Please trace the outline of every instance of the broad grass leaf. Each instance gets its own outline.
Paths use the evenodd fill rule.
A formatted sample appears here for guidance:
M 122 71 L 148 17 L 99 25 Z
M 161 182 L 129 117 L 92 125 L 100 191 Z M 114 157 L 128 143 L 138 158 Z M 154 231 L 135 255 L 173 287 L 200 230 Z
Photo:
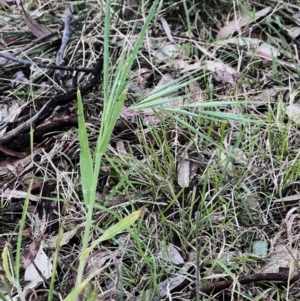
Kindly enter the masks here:
M 13 275 L 11 273 L 9 266 L 10 265 L 9 261 L 9 250 L 7 245 L 5 245 L 5 246 L 2 253 L 2 265 L 5 275 L 6 278 L 10 283 L 14 285 L 15 283 L 15 281 Z
M 91 247 L 86 250 L 88 251 L 83 254 L 84 257 L 87 254 L 95 247 L 101 242 L 110 239 L 119 233 L 125 230 L 137 220 L 142 214 L 144 210 L 145 209 L 141 209 L 139 210 L 134 212 L 122 219 L 117 223 L 106 230 L 97 240 L 92 243 Z
M 89 146 L 88 138 L 87 133 L 83 111 L 82 99 L 81 96 L 80 91 L 77 92 L 78 110 L 79 133 L 79 140 L 81 149 L 80 156 L 80 165 L 81 179 L 82 189 L 84 200 L 85 205 L 89 204 L 91 190 L 90 192 L 90 186 L 92 182 L 93 176 L 93 163 Z

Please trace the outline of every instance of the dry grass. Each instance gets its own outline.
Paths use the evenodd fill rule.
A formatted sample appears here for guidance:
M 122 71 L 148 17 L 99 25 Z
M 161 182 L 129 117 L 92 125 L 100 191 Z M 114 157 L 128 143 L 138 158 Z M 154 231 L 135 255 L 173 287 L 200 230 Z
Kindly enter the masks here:
M 4 288 L 0 287 L 0 298 L 10 300 L 3 292 L 18 293 L 11 283 L 5 268 L 5 258 L 9 259 L 15 281 L 20 281 L 19 293 L 24 287 L 24 266 L 21 261 L 20 278 L 16 270 L 18 250 L 24 252 L 27 246 L 41 239 L 45 242 L 44 249 L 57 271 L 46 282 L 34 287 L 39 300 L 64 299 L 74 289 L 86 223 L 90 223 L 89 245 L 119 221 L 137 209 L 145 208 L 144 215 L 127 230 L 98 245 L 86 259 L 83 280 L 97 272 L 78 298 L 84 300 L 299 300 L 298 281 L 292 281 L 298 278 L 299 186 L 299 123 L 289 112 L 298 110 L 298 38 L 290 38 L 285 28 L 298 27 L 296 4 L 210 1 L 202 5 L 196 1 L 161 1 L 128 77 L 126 99 L 106 152 L 102 158 L 92 219 L 88 220 L 88 208 L 82 193 L 79 155 L 81 150 L 78 135 L 75 103 L 54 113 L 51 118 L 75 117 L 39 137 L 29 135 L 3 146 L 23 154 L 21 159 L 10 153 L 0 153 L 0 181 L 2 192 L 0 211 L 0 246 L 3 256 L 0 271 Z M 133 11 L 126 10 L 124 4 L 112 3 L 109 54 L 109 87 L 100 83 L 83 100 L 90 149 L 96 150 L 100 123 L 106 122 L 102 118 L 105 87 L 109 90 L 116 81 L 117 66 L 126 60 L 121 50 L 135 45 L 152 3 L 127 4 Z M 103 53 L 105 6 L 99 0 L 74 4 L 74 19 L 71 25 L 72 35 L 64 54 L 68 66 L 92 67 L 99 53 Z M 25 67 L 11 61 L 0 69 L 1 86 L 11 85 L 16 71 L 23 71 L 22 82 L 2 93 L 1 99 L 22 107 L 20 117 L 39 110 L 47 99 L 63 87 L 54 80 L 52 70 L 36 67 Z M 16 4 L 0 4 L 0 25 L 2 29 L 1 52 L 16 53 L 35 39 Z M 68 3 L 52 1 L 26 2 L 23 7 L 35 20 L 51 29 L 59 28 L 61 14 L 67 11 Z M 55 52 L 60 48 L 60 37 L 51 38 L 20 53 L 18 57 L 35 62 L 55 63 Z M 280 274 L 285 281 L 279 282 L 273 280 L 244 284 L 239 277 L 264 273 Z M 221 292 L 206 290 L 208 284 L 231 279 L 232 284 Z M 27 212 L 24 216 L 24 202 L 31 180 L 33 181 Z M 71 85 L 73 72 L 66 72 L 63 80 L 68 89 Z M 240 16 L 241 22 L 235 24 L 235 32 L 225 25 Z M 79 72 L 78 83 L 88 82 L 88 75 Z M 255 249 L 257 243 L 268 247 L 262 247 L 262 257 Z M 257 17 L 260 12 L 269 7 L 269 11 Z M 260 45 L 255 45 L 255 39 L 260 39 Z M 182 82 L 174 81 L 185 75 Z M 223 31 L 229 36 L 219 37 Z M 275 47 L 270 54 L 269 45 Z M 266 266 L 269 261 L 274 269 Z

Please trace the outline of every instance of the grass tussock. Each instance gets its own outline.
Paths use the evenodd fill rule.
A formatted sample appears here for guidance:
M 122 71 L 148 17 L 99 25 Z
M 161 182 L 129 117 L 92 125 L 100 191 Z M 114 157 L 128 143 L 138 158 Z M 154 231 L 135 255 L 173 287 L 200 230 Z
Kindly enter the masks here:
M 24 1 L 23 8 L 17 3 L 7 0 L 0 4 L 0 65 L 0 195 L 0 300 L 10 300 L 137 300 L 299 300 L 298 238 L 299 182 L 300 162 L 299 158 L 298 47 L 299 18 L 296 3 L 228 1 L 129 1 L 93 1 L 72 3 L 51 1 Z M 54 96 L 73 91 L 72 87 L 79 88 L 72 102 L 56 104 L 46 119 L 35 127 L 33 120 Z M 100 80 L 86 93 L 80 93 L 93 79 L 93 69 L 99 59 L 103 60 Z M 27 122 L 27 129 L 12 137 L 11 133 Z M 44 64 L 71 67 L 61 71 Z M 67 30 L 65 23 L 68 15 L 72 17 Z M 14 56 L 18 60 L 7 60 L 7 54 Z M 67 47 L 60 51 L 65 37 Z M 63 62 L 56 59 L 61 51 Z

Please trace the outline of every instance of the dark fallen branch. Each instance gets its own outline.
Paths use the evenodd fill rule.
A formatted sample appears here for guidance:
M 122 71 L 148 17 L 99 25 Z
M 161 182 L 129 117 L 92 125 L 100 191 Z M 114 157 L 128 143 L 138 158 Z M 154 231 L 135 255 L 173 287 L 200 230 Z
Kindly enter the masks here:
M 48 133 L 61 132 L 64 128 L 71 127 L 78 127 L 78 115 L 74 114 L 69 115 L 64 112 L 60 112 L 52 116 L 36 128 L 33 134 L 34 138 L 34 141 L 40 141 L 44 140 Z M 15 150 L 27 148 L 30 146 L 30 138 L 31 132 L 26 132 L 21 136 L 13 140 L 4 147 L 0 145 L 0 150 L 10 156 L 19 157 L 24 156 L 24 152 L 16 152 Z M 99 120 L 95 118 L 87 118 L 86 123 L 94 125 L 99 127 Z
M 2 86 L 4 87 L 0 87 L 0 93 L 7 91 L 11 89 L 11 86 Z
M 11 122 L 5 122 L 0 125 L 0 130 L 4 128 L 6 128 L 7 131 L 9 131 L 18 126 L 22 123 L 29 119 L 30 117 L 30 115 L 28 114 L 26 114 Z
M 28 120 L 20 125 L 16 128 L 6 133 L 0 137 L 0 145 L 6 145 L 17 137 L 19 139 L 24 133 L 29 132 L 31 127 L 35 128 L 50 116 L 56 107 L 67 104 L 71 101 L 75 99 L 77 94 L 78 88 L 83 96 L 93 89 L 96 84 L 100 81 L 101 74 L 102 72 L 103 62 L 102 58 L 98 58 L 97 62 L 94 68 L 90 79 L 86 84 L 57 95 L 51 98 L 43 107 L 40 111 Z
M 61 66 L 65 66 L 64 53 L 70 39 L 71 34 L 70 31 L 70 24 L 73 16 L 72 13 L 72 7 L 70 7 L 67 15 L 64 19 L 64 27 L 62 39 L 60 48 L 56 55 L 56 65 Z M 56 69 L 58 70 L 55 70 L 55 75 L 58 80 L 60 80 L 63 76 L 63 72 L 64 71 Z
M 35 141 L 40 141 L 45 138 L 47 134 L 55 132 L 60 131 L 66 127 L 72 127 L 78 125 L 78 119 L 76 115 L 68 115 L 64 114 L 59 114 L 48 119 L 42 124 L 36 128 L 33 134 Z M 7 147 L 11 150 L 15 150 L 27 148 L 30 146 L 30 132 L 26 132 L 21 136 L 7 144 Z
M 78 67 L 60 66 L 52 64 L 36 63 L 32 62 L 28 60 L 21 59 L 12 55 L 0 52 L 0 57 L 7 58 L 5 59 L 10 60 L 18 63 L 22 65 L 30 67 L 30 66 L 35 65 L 39 67 L 40 68 L 49 69 L 62 70 L 67 71 L 71 71 L 88 72 L 89 73 L 93 71 L 93 68 Z
M 15 151 L 0 145 L 0 152 L 2 152 L 9 156 L 21 158 L 23 158 L 27 155 L 26 154 L 25 152 L 17 152 Z
M 265 281 L 291 283 L 295 282 L 299 280 L 300 280 L 300 274 L 296 274 L 295 276 L 291 277 L 289 277 L 289 275 L 285 273 L 261 273 L 252 275 L 244 276 L 240 276 L 237 281 L 241 284 L 248 284 L 252 283 Z M 202 286 L 200 289 L 201 292 L 206 293 L 219 292 L 230 287 L 233 283 L 233 280 L 223 280 L 225 281 L 221 281 L 214 283 Z

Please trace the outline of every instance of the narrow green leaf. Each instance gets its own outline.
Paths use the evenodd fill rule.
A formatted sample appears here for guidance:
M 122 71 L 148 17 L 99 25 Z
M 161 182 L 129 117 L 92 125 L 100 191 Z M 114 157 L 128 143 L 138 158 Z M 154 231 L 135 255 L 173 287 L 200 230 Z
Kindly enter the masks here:
M 135 104 L 131 105 L 128 109 L 128 110 L 137 109 L 143 109 L 156 106 L 161 104 L 170 102 L 176 99 L 178 99 L 178 97 L 171 96 L 171 93 L 172 94 L 194 82 L 202 78 L 202 76 L 198 77 L 195 77 L 191 79 L 187 79 L 194 73 L 189 73 L 191 74 L 185 75 L 157 89 L 155 89 L 148 95 L 142 100 Z
M 5 245 L 2 254 L 2 265 L 5 275 L 5 276 L 9 282 L 13 285 L 15 285 L 15 281 L 14 278 L 11 273 L 9 265 L 9 252 L 8 247 L 9 246 Z
M 97 270 L 88 276 L 85 280 L 75 287 L 75 289 L 63 300 L 66 301 L 71 301 L 75 300 L 90 281 L 102 271 L 109 266 L 109 264 Z
M 31 180 L 27 193 L 22 212 L 22 216 L 19 229 L 18 236 L 17 248 L 16 252 L 14 268 L 14 277 L 17 287 L 18 293 L 22 292 L 21 291 L 20 286 L 20 270 L 21 254 L 23 238 L 23 231 L 25 227 L 26 219 L 26 217 L 28 213 L 29 200 L 32 187 L 33 183 L 33 180 Z M 22 298 L 20 299 L 26 299 L 24 298 L 20 297 Z
M 220 260 L 218 260 L 217 259 L 216 264 L 219 264 L 224 270 L 232 279 L 233 280 L 236 278 L 235 273 L 234 275 L 226 265 L 225 263 Z
M 106 230 L 97 240 L 93 242 L 89 250 L 90 251 L 96 247 L 99 243 L 104 241 L 110 239 L 119 233 L 125 230 L 131 225 L 142 215 L 143 211 L 143 208 L 139 210 L 134 212 L 129 215 L 121 220 L 117 223 Z M 86 255 L 85 253 L 84 256 Z
M 89 204 L 91 191 L 90 190 L 90 186 L 92 181 L 93 175 L 93 164 L 91 154 L 89 147 L 88 137 L 84 118 L 82 100 L 80 91 L 78 89 L 77 95 L 78 111 L 79 133 L 79 140 L 81 149 L 80 156 L 80 165 L 81 179 L 82 189 L 84 200 L 86 206 Z

